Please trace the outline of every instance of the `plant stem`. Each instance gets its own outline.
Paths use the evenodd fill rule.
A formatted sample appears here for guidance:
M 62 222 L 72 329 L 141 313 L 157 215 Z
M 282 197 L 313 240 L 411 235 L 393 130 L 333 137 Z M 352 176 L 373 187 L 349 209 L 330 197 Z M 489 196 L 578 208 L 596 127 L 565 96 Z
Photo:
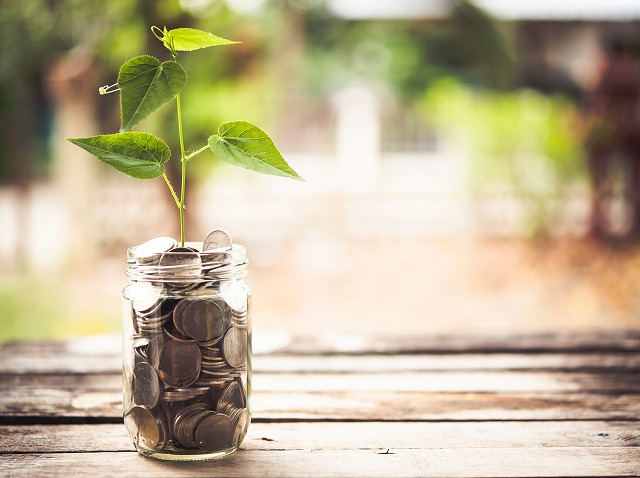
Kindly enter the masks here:
M 169 188 L 171 193 L 178 208 L 180 208 L 180 202 L 172 185 L 171 184 L 169 179 L 165 172 L 164 174 L 163 172 L 163 177 L 166 183 Z
M 187 161 L 191 159 L 209 148 L 209 147 L 210 146 L 206 145 L 201 148 L 189 154 L 185 157 L 185 161 Z
M 177 113 L 178 121 L 179 137 L 181 152 L 181 187 L 179 209 L 180 219 L 180 236 L 181 246 L 184 247 L 185 237 L 184 217 L 185 203 L 186 173 L 186 163 L 184 142 L 182 122 L 181 103 L 180 93 L 176 96 L 177 106 Z

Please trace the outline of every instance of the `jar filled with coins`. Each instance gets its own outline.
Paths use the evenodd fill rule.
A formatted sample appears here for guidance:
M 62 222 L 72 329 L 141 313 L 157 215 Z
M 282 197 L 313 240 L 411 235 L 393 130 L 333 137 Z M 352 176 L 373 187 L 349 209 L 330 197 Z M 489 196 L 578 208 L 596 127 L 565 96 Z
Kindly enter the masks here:
M 127 271 L 130 281 L 123 291 L 123 387 L 124 422 L 136 449 L 143 455 L 169 460 L 203 460 L 223 457 L 236 450 L 244 438 L 250 421 L 251 357 L 250 291 L 244 282 L 248 264 L 245 247 L 232 243 L 225 231 L 215 230 L 210 233 L 203 243 L 186 243 L 181 248 L 174 239 L 166 237 L 156 238 L 128 250 Z

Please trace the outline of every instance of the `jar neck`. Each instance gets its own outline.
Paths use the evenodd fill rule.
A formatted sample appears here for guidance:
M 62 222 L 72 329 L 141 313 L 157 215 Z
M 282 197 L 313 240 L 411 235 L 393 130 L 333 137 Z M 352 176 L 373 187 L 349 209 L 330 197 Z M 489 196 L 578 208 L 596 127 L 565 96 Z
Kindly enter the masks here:
M 202 251 L 202 243 L 186 243 L 185 247 L 191 250 L 163 252 L 142 255 L 136 254 L 136 247 L 129 248 L 126 262 L 127 268 L 126 274 L 132 282 L 189 283 L 229 283 L 235 281 L 241 281 L 247 274 L 248 261 L 245 248 L 235 243 L 229 250 L 222 250 Z

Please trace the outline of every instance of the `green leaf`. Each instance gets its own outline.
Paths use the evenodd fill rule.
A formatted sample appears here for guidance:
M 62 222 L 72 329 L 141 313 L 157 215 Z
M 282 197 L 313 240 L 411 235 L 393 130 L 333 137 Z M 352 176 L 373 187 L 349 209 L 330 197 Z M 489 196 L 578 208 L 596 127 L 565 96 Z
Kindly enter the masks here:
M 240 43 L 222 38 L 205 31 L 189 28 L 178 28 L 165 33 L 165 46 L 169 43 L 175 51 L 191 51 L 209 47 Z M 171 49 L 168 45 L 167 48 Z
M 118 85 L 120 89 L 121 119 L 121 131 L 127 131 L 172 99 L 181 91 L 186 82 L 186 74 L 180 64 L 175 61 L 167 61 L 162 63 L 156 58 L 146 55 L 142 55 L 125 62 L 120 69 L 118 77 Z
M 256 126 L 244 121 L 222 123 L 218 129 L 218 135 L 213 135 L 208 138 L 209 147 L 220 159 L 238 166 L 262 173 L 286 177 L 298 180 L 305 181 L 286 162 L 269 136 Z
M 126 132 L 121 133 L 80 138 L 66 138 L 72 143 L 84 149 L 121 172 L 138 179 L 151 179 L 161 176 L 164 172 L 163 164 L 170 159 L 171 153 L 169 148 L 163 140 L 149 133 L 143 132 Z

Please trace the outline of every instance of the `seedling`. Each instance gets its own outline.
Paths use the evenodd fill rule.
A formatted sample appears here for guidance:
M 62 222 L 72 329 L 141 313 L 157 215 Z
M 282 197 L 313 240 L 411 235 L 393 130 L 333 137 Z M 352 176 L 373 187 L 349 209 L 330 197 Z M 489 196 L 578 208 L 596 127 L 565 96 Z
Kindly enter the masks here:
M 152 56 L 142 55 L 131 59 L 121 66 L 116 84 L 99 87 L 99 93 L 103 95 L 115 92 L 120 92 L 121 127 L 119 133 L 80 138 L 67 138 L 70 142 L 84 149 L 121 172 L 138 179 L 153 179 L 163 177 L 179 210 L 181 245 L 185 242 L 184 214 L 185 210 L 186 169 L 188 162 L 205 151 L 210 150 L 221 160 L 254 171 L 304 181 L 286 162 L 272 140 L 263 130 L 246 121 L 232 121 L 221 124 L 217 133 L 208 137 L 207 144 L 191 152 L 186 152 L 184 144 L 181 98 L 180 94 L 188 77 L 177 59 L 179 52 L 187 52 L 210 47 L 230 45 L 237 43 L 214 35 L 208 32 L 191 28 L 163 29 L 154 26 L 150 29 L 154 35 L 171 52 L 172 60 L 162 62 Z M 166 173 L 164 164 L 171 159 L 171 151 L 164 141 L 151 133 L 131 131 L 133 127 L 175 98 L 180 149 L 181 173 L 181 185 L 179 198 Z

